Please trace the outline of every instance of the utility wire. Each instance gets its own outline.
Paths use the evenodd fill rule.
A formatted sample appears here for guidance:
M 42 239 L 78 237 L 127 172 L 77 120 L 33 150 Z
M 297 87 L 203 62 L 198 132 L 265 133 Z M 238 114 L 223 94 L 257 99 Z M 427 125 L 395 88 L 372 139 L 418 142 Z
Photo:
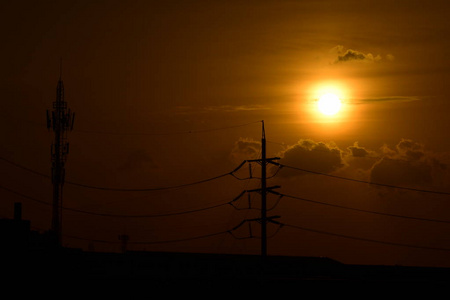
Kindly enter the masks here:
M 136 215 L 111 214 L 103 213 L 99 213 L 82 210 L 72 208 L 64 207 L 63 205 L 62 209 L 79 213 L 87 214 L 91 215 L 107 217 L 130 218 L 146 218 L 163 217 L 179 215 L 193 213 L 212 209 L 227 205 L 232 205 L 232 201 L 233 202 L 240 198 L 239 196 L 233 200 L 228 202 L 201 208 L 184 211 L 160 214 Z M 23 198 L 37 202 L 41 204 L 47 205 L 51 206 L 52 204 L 26 195 L 11 189 L 5 187 L 0 185 L 0 188 Z
M 394 246 L 406 247 L 411 248 L 431 250 L 444 251 L 450 251 L 450 249 L 448 248 L 430 247 L 407 244 L 389 242 L 346 235 L 333 233 L 325 231 L 317 230 L 309 228 L 277 222 L 273 222 L 275 223 L 280 225 L 280 226 L 275 234 L 277 234 L 281 228 L 285 226 L 300 230 L 312 232 L 321 234 L 362 241 Z M 253 236 L 249 237 L 241 238 L 234 236 L 232 232 L 239 227 L 239 225 L 234 228 L 230 230 L 213 233 L 204 235 L 181 239 L 167 240 L 163 241 L 143 242 L 128 242 L 128 244 L 158 244 L 169 243 L 182 242 L 205 238 L 224 234 L 229 233 L 234 239 L 246 239 L 253 238 Z M 92 242 L 114 244 L 119 244 L 123 242 L 117 241 L 110 241 L 94 239 L 85 238 L 69 235 L 62 235 L 67 238 L 69 238 L 88 241 Z
M 372 242 L 382 244 L 414 248 L 445 251 L 450 251 L 450 249 L 445 248 L 429 247 L 419 246 L 413 245 L 388 242 L 364 238 L 345 235 L 339 234 L 307 228 L 299 226 L 291 225 L 278 222 L 272 220 L 273 223 L 306 231 L 335 236 L 341 237 L 349 239 Z M 154 244 L 167 243 L 188 241 L 198 239 L 205 238 L 222 234 L 228 233 L 237 239 L 241 239 L 234 236 L 232 232 L 241 226 L 239 225 L 232 228 L 234 229 L 229 230 L 206 235 L 199 236 L 188 238 L 172 240 L 149 242 L 130 242 L 133 244 Z M 7 188 L 0 186 L 3 189 L 23 197 L 43 204 L 50 205 L 50 204 L 25 195 Z M 120 243 L 100 240 L 96 240 L 78 237 L 74 236 L 64 235 L 66 237 L 82 240 L 86 240 L 94 242 L 105 243 Z M 66 209 L 81 212 L 81 211 L 67 208 L 63 208 Z M 283 195 L 287 197 L 292 197 L 287 195 Z M 277 231 L 278 234 L 278 231 L 281 227 Z
M 152 188 L 141 188 L 137 189 L 125 188 L 117 188 L 105 187 L 89 185 L 67 181 L 65 182 L 72 185 L 91 189 L 104 190 L 122 192 L 137 192 L 158 191 L 162 190 L 175 189 L 190 186 L 199 184 L 215 180 L 232 174 L 232 172 L 228 172 L 230 173 L 225 173 L 217 176 L 201 180 L 189 183 L 171 186 Z
M 372 211 L 359 209 L 332 204 L 308 199 L 291 195 L 289 195 L 271 191 L 272 193 L 291 198 L 309 202 L 351 210 L 387 216 L 433 222 L 450 223 L 450 221 L 413 217 L 391 214 Z M 240 169 L 246 161 L 245 161 L 234 170 L 229 173 L 224 174 L 211 178 L 192 183 L 177 186 L 157 188 L 147 189 L 141 189 L 138 191 L 143 191 L 160 190 L 177 188 L 202 183 L 223 177 L 229 175 L 235 177 L 233 173 Z M 342 177 L 323 173 L 310 171 L 285 165 L 279 164 L 280 168 L 283 167 L 294 168 L 303 171 L 326 176 L 335 177 L 347 180 L 371 184 L 377 184 L 369 182 Z M 33 170 L 8 160 L 4 158 L 0 157 L 1 160 L 35 174 L 48 178 L 50 178 L 50 176 Z M 48 203 L 17 192 L 2 186 L 0 186 L 3 189 L 25 198 L 47 205 L 52 205 Z M 64 209 L 101 216 L 122 217 L 126 217 L 126 216 L 97 213 L 83 211 L 79 211 L 75 209 L 66 208 Z M 202 209 L 189 211 L 188 212 L 174 213 L 173 215 L 186 213 L 209 209 L 229 204 L 231 204 L 235 209 L 240 210 L 232 204 L 236 199 L 230 202 Z M 84 185 L 67 181 L 67 183 L 80 186 L 98 189 L 103 189 L 112 190 L 109 188 L 97 187 Z M 161 215 L 128 216 L 131 217 L 150 217 L 169 216 L 173 214 L 163 214 Z M 119 189 L 123 191 L 134 191 L 129 189 Z M 422 190 L 412 189 L 416 191 L 424 191 Z M 440 194 L 444 192 L 436 192 Z M 393 185 L 388 187 L 394 187 Z M 409 190 L 411 188 L 405 188 Z M 431 193 L 432 191 L 426 191 Z
M 325 173 L 308 170 L 300 168 L 282 164 L 271 162 L 272 164 L 300 171 L 308 173 L 330 177 L 349 181 L 368 184 L 398 189 L 427 193 L 430 193 L 446 195 L 450 195 L 450 192 L 439 191 L 427 190 L 423 189 L 411 188 L 399 186 L 387 184 L 373 182 L 355 179 L 339 176 Z
M 328 232 L 299 226 L 281 223 L 279 224 L 281 225 L 301 230 L 328 235 L 344 238 L 375 243 L 389 245 L 393 246 L 397 246 L 413 248 L 430 250 L 449 251 L 450 251 L 450 249 L 448 248 L 431 247 L 423 246 L 419 246 L 410 244 L 406 244 L 390 242 L 383 241 L 372 239 L 357 237 L 346 235 Z
M 300 197 L 284 194 L 272 191 L 270 192 L 281 196 L 282 196 L 299 200 L 313 203 L 318 204 L 345 209 L 374 214 L 392 217 L 410 219 L 422 221 L 434 222 L 445 223 L 450 224 L 450 221 L 433 219 L 407 216 L 392 214 L 373 211 L 354 208 L 345 206 L 327 203 L 308 199 Z
M 42 204 L 51 206 L 53 204 L 40 200 L 37 199 L 26 195 L 19 192 L 13 190 L 0 185 L 0 188 L 9 192 L 17 195 L 26 199 L 28 199 L 39 203 Z
M 22 169 L 37 175 L 47 178 L 51 179 L 51 176 L 48 175 L 31 169 L 4 158 L 2 157 L 0 157 L 0 160 L 2 160 L 14 166 Z
M 66 180 L 65 183 L 81 187 L 100 190 L 104 190 L 126 192 L 137 192 L 152 191 L 156 191 L 180 188 L 199 184 L 215 180 L 223 177 L 230 176 L 228 175 L 235 177 L 233 173 L 240 169 L 244 165 L 245 161 L 236 168 L 233 171 L 216 176 L 209 178 L 189 183 L 171 186 L 151 188 L 142 188 L 138 189 L 124 188 L 114 188 L 97 186 L 78 183 Z M 46 178 L 51 178 L 49 175 L 38 172 L 11 161 L 4 158 L 0 157 L 0 159 L 12 165 L 30 172 L 37 175 L 42 176 Z
M 169 240 L 158 241 L 144 242 L 131 242 L 133 241 L 126 242 L 129 244 L 135 244 L 139 245 L 146 244 L 159 244 L 172 243 L 190 241 L 198 239 L 206 238 L 210 237 L 225 234 L 230 232 L 228 231 L 221 231 L 223 232 L 219 232 L 198 236 L 196 236 L 188 238 Z M 122 242 L 120 242 L 108 241 L 84 238 L 70 235 L 63 235 L 66 237 L 74 239 L 83 240 L 94 242 L 102 243 L 117 244 Z

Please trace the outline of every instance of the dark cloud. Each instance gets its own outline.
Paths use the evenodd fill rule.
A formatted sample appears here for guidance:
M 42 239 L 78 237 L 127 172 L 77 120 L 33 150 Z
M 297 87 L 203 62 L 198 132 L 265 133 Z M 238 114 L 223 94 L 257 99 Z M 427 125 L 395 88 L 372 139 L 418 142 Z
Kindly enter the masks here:
M 348 149 L 353 157 L 365 157 L 369 155 L 369 151 L 362 147 L 359 147 L 357 142 L 355 142 L 353 146 L 348 147 Z
M 353 61 L 368 61 L 372 62 L 381 60 L 381 57 L 378 55 L 374 57 L 371 53 L 365 54 L 361 52 L 349 49 L 343 54 L 345 55 L 339 55 L 337 58 L 336 63 L 342 62 Z
M 238 163 L 244 160 L 251 159 L 255 159 L 259 158 L 260 154 L 261 144 L 259 141 L 255 141 L 250 139 L 240 138 L 239 140 L 235 142 L 234 146 L 230 154 L 230 160 L 235 163 L 238 162 Z
M 392 96 L 388 97 L 368 98 L 354 99 L 353 102 L 355 104 L 368 103 L 387 102 L 406 102 L 417 101 L 421 100 L 421 98 L 414 96 Z
M 296 144 L 289 147 L 280 155 L 282 164 L 284 164 L 317 172 L 329 173 L 336 170 L 344 165 L 342 158 L 342 151 L 334 145 L 321 142 L 317 142 L 310 140 L 301 140 Z M 289 177 L 291 174 L 287 169 L 279 173 Z M 295 174 L 299 174 L 297 171 Z
M 403 139 L 397 144 L 396 148 L 399 154 L 409 159 L 410 160 L 418 160 L 425 156 L 424 148 L 425 147 L 421 144 L 408 139 Z
M 334 63 L 342 63 L 352 61 L 378 62 L 382 60 L 382 58 L 380 55 L 376 55 L 376 56 L 371 53 L 367 53 L 367 54 L 356 50 L 350 49 L 348 49 L 344 51 L 344 47 L 341 45 L 339 45 L 330 50 L 332 53 L 337 54 L 337 57 Z M 391 54 L 387 54 L 386 59 L 390 61 L 394 60 L 394 56 Z
M 372 182 L 395 185 L 410 186 L 423 186 L 440 183 L 442 176 L 445 176 L 447 165 L 443 163 L 434 155 L 425 151 L 424 145 L 409 139 L 403 139 L 392 149 L 386 146 L 382 147 L 383 157 L 373 165 L 370 175 L 370 179 Z
M 377 183 L 389 184 L 394 185 L 411 186 L 429 184 L 433 181 L 431 166 L 423 162 L 413 162 L 401 159 L 395 159 L 384 157 L 374 165 L 371 172 L 371 181 Z
M 280 155 L 282 164 L 320 173 L 332 173 L 346 177 L 364 180 L 368 180 L 372 182 L 393 185 L 415 187 L 445 187 L 445 182 L 449 175 L 447 164 L 433 153 L 425 151 L 424 145 L 409 139 L 401 139 L 394 148 L 384 145 L 377 152 L 360 146 L 356 142 L 344 151 L 331 143 L 318 142 L 311 140 L 301 140 L 296 144 L 287 148 Z M 301 175 L 303 173 L 286 168 L 278 174 L 288 177 Z M 247 149 L 249 145 L 245 144 L 245 149 Z

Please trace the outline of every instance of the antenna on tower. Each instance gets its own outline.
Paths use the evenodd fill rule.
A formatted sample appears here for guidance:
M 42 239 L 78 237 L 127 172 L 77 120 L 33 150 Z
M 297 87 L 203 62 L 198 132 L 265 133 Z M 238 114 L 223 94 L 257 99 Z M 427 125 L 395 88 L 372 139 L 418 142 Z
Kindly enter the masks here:
M 54 235 L 56 245 L 60 247 L 61 243 L 62 207 L 62 194 L 65 177 L 65 164 L 69 150 L 69 144 L 67 141 L 67 132 L 73 130 L 74 114 L 71 110 L 67 108 L 67 103 L 64 99 L 64 87 L 62 79 L 62 57 L 60 63 L 60 76 L 57 84 L 56 93 L 56 101 L 53 102 L 53 111 L 50 113 L 47 109 L 47 127 L 54 132 L 54 141 L 51 148 L 52 174 L 53 194 L 53 200 L 52 223 L 51 230 Z
M 60 73 L 59 80 L 62 80 L 62 56 L 60 59 Z

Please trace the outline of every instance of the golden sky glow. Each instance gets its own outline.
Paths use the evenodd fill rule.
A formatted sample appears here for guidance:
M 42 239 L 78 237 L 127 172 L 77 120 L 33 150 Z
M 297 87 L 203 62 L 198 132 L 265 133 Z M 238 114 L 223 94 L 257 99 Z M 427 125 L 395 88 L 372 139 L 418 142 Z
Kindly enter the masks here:
M 69 134 L 70 152 L 67 162 L 66 180 L 93 185 L 129 187 L 165 186 L 207 178 L 232 170 L 237 162 L 260 155 L 261 128 L 259 121 L 264 120 L 268 143 L 268 156 L 280 156 L 287 163 L 325 173 L 363 180 L 377 180 L 396 185 L 450 191 L 450 117 L 450 61 L 448 57 L 450 29 L 448 1 L 358 1 L 354 0 L 296 1 L 81 1 L 45 1 L 7 1 L 1 4 L 0 28 L 3 39 L 2 55 L 0 125 L 0 155 L 43 174 L 51 173 L 50 148 L 52 137 L 45 127 L 45 112 L 52 107 L 62 57 L 66 102 L 76 114 L 74 131 Z M 342 206 L 402 215 L 449 220 L 450 205 L 447 196 L 403 192 L 283 170 L 270 181 L 283 187 L 279 190 L 297 196 Z M 317 230 L 389 242 L 450 248 L 449 229 L 441 224 L 425 223 L 352 212 L 299 201 L 281 201 L 274 211 L 285 222 Z M 86 249 L 90 240 L 115 241 L 125 230 L 135 242 L 177 239 L 223 231 L 241 222 L 245 216 L 229 207 L 175 218 L 134 218 L 111 219 L 66 212 L 63 227 L 68 236 L 79 236 L 87 239 L 66 239 L 65 244 Z M 87 190 L 66 184 L 64 194 L 66 207 L 99 213 L 154 214 L 195 209 L 232 199 L 243 190 L 259 187 L 259 180 L 237 181 L 228 179 L 186 189 L 143 194 L 130 194 Z M 309 232 L 290 232 L 283 229 L 269 243 L 269 254 L 324 256 L 350 263 L 450 266 L 447 252 L 435 252 L 341 239 Z M 241 241 L 220 237 L 187 243 L 134 245 L 134 250 L 258 253 L 259 245 L 255 240 Z M 51 196 L 51 183 L 45 178 L 8 165 L 0 165 L 2 185 L 48 202 Z M 1 189 L 3 217 L 10 217 L 14 201 L 24 201 L 24 214 L 35 227 L 45 229 L 49 227 L 50 209 Z M 318 103 L 324 94 L 334 94 L 342 103 L 337 113 L 329 115 L 319 112 Z M 117 250 L 114 243 L 95 244 L 96 249 Z

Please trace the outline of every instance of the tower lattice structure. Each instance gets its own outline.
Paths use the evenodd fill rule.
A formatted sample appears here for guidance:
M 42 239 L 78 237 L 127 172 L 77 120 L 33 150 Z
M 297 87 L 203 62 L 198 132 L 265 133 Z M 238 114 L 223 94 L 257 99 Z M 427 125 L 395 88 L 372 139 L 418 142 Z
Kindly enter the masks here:
M 51 150 L 52 175 L 53 193 L 53 204 L 51 230 L 54 235 L 55 241 L 57 245 L 61 245 L 62 221 L 63 188 L 65 179 L 65 164 L 69 150 L 69 144 L 67 140 L 67 133 L 73 129 L 74 119 L 74 113 L 67 107 L 67 103 L 64 99 L 64 87 L 62 79 L 60 77 L 57 84 L 56 95 L 56 101 L 53 102 L 53 109 L 51 112 L 47 109 L 47 128 L 53 131 L 54 135 L 54 142 L 52 143 Z

